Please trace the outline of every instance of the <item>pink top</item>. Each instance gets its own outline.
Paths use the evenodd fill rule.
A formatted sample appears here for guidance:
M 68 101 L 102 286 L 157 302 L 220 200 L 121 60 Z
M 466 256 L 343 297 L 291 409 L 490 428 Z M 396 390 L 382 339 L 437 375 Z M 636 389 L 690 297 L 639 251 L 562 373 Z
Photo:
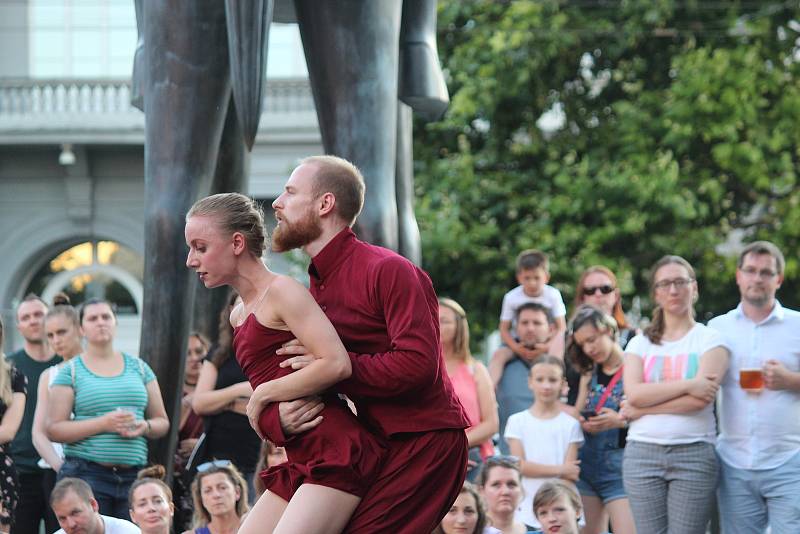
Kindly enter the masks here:
M 474 375 L 474 367 L 465 363 L 460 363 L 454 374 L 449 376 L 452 386 L 466 413 L 471 426 L 475 426 L 481 422 L 481 415 L 480 406 L 478 398 L 477 386 Z M 490 440 L 480 444 L 480 451 L 481 455 L 484 459 L 493 454 L 493 446 Z

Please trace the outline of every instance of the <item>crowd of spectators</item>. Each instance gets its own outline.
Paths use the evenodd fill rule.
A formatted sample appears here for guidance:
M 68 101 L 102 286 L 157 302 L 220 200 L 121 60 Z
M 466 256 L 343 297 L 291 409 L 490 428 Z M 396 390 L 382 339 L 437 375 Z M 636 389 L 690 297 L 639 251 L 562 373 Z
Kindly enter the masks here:
M 687 261 L 677 256 L 664 256 L 650 271 L 653 317 L 642 331 L 627 322 L 615 273 L 602 266 L 589 267 L 579 278 L 570 315 L 558 290 L 551 286 L 546 254 L 525 250 L 517 260 L 517 286 L 505 296 L 499 324 L 504 342 L 485 366 L 470 354 L 468 314 L 454 299 L 439 299 L 439 316 L 443 364 L 470 421 L 467 436 L 470 449 L 467 481 L 435 533 L 519 534 L 541 530 L 584 534 L 672 532 L 706 534 L 716 497 L 723 533 L 800 532 L 800 314 L 782 307 L 776 298 L 785 264 L 782 253 L 768 241 L 747 245 L 738 259 L 736 278 L 742 300 L 737 308 L 705 325 L 695 322 L 694 306 L 700 296 L 696 273 Z M 245 411 L 252 389 L 234 359 L 229 315 L 235 294 L 222 312 L 215 345 L 203 333 L 191 333 L 188 344 L 173 483 L 167 486 L 161 466 L 147 468 L 148 440 L 165 436 L 170 426 L 155 375 L 143 359 L 115 350 L 116 317 L 111 302 L 90 299 L 76 310 L 62 294 L 50 305 L 31 294 L 16 308 L 16 327 L 25 340 L 22 348 L 7 357 L 0 352 L 0 532 L 37 532 L 43 520 L 46 532 L 170 532 L 210 533 L 235 531 L 263 487 L 256 473 L 287 458 L 281 448 L 260 440 L 249 424 Z

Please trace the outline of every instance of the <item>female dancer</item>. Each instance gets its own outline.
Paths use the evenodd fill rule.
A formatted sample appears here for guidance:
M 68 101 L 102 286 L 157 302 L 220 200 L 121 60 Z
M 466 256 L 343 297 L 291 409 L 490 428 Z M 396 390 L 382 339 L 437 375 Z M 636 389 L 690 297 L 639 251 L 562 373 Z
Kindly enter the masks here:
M 265 407 L 258 418 L 262 434 L 277 422 L 277 401 L 295 399 L 332 386 L 351 374 L 349 357 L 330 322 L 305 288 L 293 279 L 270 272 L 260 258 L 266 246 L 263 215 L 252 200 L 238 193 L 217 194 L 198 201 L 187 214 L 185 235 L 189 250 L 187 266 L 195 270 L 206 287 L 233 285 L 243 301 L 231 314 L 231 324 L 235 326 L 234 353 L 253 387 L 270 381 L 273 402 Z M 325 395 L 325 405 L 320 426 L 285 442 L 289 462 L 268 469 L 263 476 L 268 491 L 260 498 L 239 532 L 279 532 L 328 533 L 341 531 L 378 473 L 384 450 L 378 439 L 361 427 L 350 410 L 333 394 Z M 297 372 L 279 367 L 280 359 L 274 354 L 281 345 L 296 338 L 319 358 Z M 312 506 L 317 512 L 307 513 Z
M 622 412 L 631 420 L 623 462 L 624 483 L 638 532 L 679 532 L 687 534 L 705 534 L 719 473 L 715 450 L 716 426 L 712 405 L 721 381 L 727 369 L 729 352 L 720 333 L 694 321 L 693 303 L 699 298 L 695 272 L 686 260 L 678 256 L 665 256 L 654 265 L 651 274 L 651 288 L 656 305 L 652 322 L 641 335 L 634 337 L 626 348 L 624 386 L 627 401 Z
M 26 380 L 25 376 L 8 363 L 2 350 L 4 326 L 0 319 L 0 533 L 8 533 L 13 526 L 15 515 L 15 509 L 18 502 L 18 484 L 17 473 L 13 461 L 6 448 L 16 434 L 22 421 L 25 406 L 26 390 Z
M 81 330 L 88 342 L 82 355 L 74 358 L 59 370 L 49 393 L 49 421 L 47 427 L 49 439 L 64 443 L 65 460 L 58 474 L 59 478 L 78 477 L 90 484 L 102 514 L 125 519 L 129 518 L 127 493 L 139 470 L 147 462 L 147 438 L 161 438 L 168 430 L 169 424 L 157 380 L 149 366 L 139 358 L 116 351 L 113 346 L 117 321 L 111 306 L 107 301 L 93 299 L 84 303 L 79 312 Z

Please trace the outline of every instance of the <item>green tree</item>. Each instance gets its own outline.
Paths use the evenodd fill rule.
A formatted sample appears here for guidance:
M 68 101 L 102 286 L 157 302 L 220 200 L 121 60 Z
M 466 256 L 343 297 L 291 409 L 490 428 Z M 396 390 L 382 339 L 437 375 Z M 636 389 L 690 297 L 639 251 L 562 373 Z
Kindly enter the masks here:
M 774 241 L 787 253 L 787 280 L 779 296 L 786 305 L 799 305 L 796 250 L 800 237 L 797 180 L 800 139 L 800 87 L 798 79 L 800 12 L 796 2 L 706 2 L 686 0 L 502 1 L 441 1 L 439 47 L 453 102 L 443 122 L 416 125 L 417 213 L 423 238 L 423 261 L 440 294 L 454 297 L 467 308 L 477 340 L 496 327 L 502 295 L 514 285 L 513 261 L 520 249 L 538 248 L 550 254 L 552 281 L 569 300 L 579 273 L 590 264 L 606 264 L 619 275 L 626 300 L 637 294 L 647 302 L 647 270 L 662 254 L 681 254 L 695 266 L 701 287 L 700 318 L 726 311 L 739 300 L 733 280 L 735 261 L 724 244 L 764 237 Z M 541 128 L 542 115 L 559 116 L 558 127 Z

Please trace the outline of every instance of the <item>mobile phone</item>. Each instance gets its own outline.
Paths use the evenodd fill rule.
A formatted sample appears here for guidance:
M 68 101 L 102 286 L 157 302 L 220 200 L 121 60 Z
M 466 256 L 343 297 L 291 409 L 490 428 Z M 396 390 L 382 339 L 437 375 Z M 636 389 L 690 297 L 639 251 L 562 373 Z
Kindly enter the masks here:
M 597 414 L 594 409 L 590 409 L 586 410 L 581 410 L 580 414 L 583 418 L 588 419 L 597 415 Z

